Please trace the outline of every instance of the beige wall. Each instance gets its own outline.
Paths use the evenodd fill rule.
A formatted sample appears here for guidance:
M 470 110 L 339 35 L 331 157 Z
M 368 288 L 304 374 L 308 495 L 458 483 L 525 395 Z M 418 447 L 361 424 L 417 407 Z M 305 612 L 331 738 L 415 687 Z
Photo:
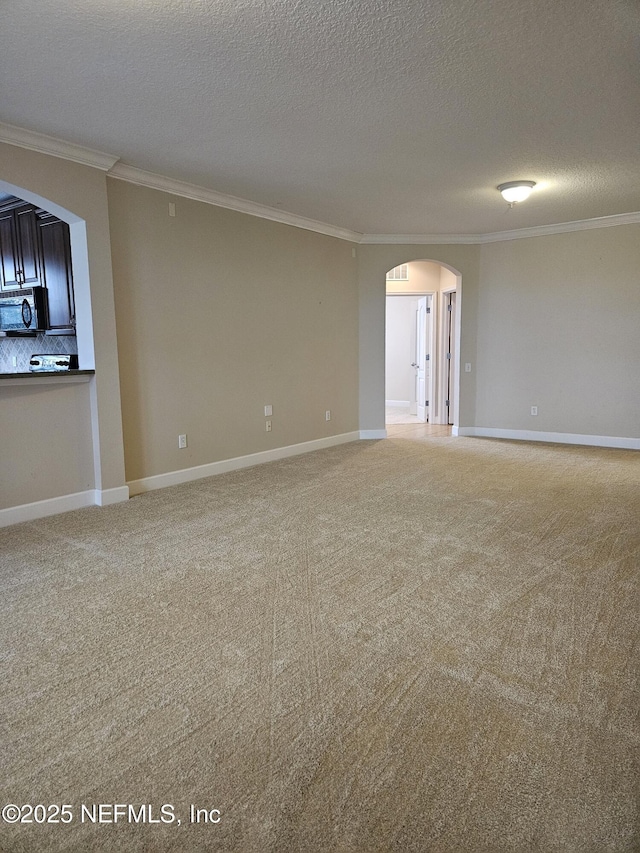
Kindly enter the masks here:
M 2 440 L 0 451 L 0 509 L 4 509 L 94 489 L 91 419 L 88 389 L 88 384 L 51 386 L 37 385 L 0 388 L 0 433 Z
M 12 387 L 0 389 L 3 428 L 2 459 L 0 466 L 0 509 L 83 491 L 90 487 L 103 491 L 122 489 L 124 485 L 124 468 L 108 219 L 105 173 L 98 169 L 5 144 L 0 144 L 0 183 L 20 196 L 42 204 L 71 223 L 75 282 L 78 308 L 83 313 L 84 337 L 79 343 L 82 367 L 96 367 L 95 379 L 70 391 L 66 385 L 43 393 Z M 19 471 L 30 472 L 29 476 L 20 476 Z
M 477 321 L 477 375 L 476 426 L 557 432 L 585 435 L 640 437 L 640 225 L 626 225 L 579 232 L 488 244 L 481 247 L 481 277 Z M 530 416 L 530 406 L 538 406 L 538 417 Z
M 629 438 L 640 438 L 640 225 L 621 226 L 469 246 L 364 245 L 359 247 L 360 325 L 360 427 L 366 431 L 384 429 L 384 329 L 386 269 L 420 258 L 443 263 L 462 274 L 461 363 L 471 362 L 473 372 L 460 374 L 460 428 L 473 427 Z M 538 405 L 538 417 L 530 416 L 531 405 Z
M 440 266 L 440 273 L 439 288 L 441 292 L 448 291 L 456 288 L 457 284 L 457 275 L 453 273 L 450 269 Z
M 404 281 L 386 281 L 386 294 L 417 293 L 432 293 L 455 289 L 457 284 L 457 277 L 454 272 L 438 263 L 430 261 L 418 260 L 408 263 L 408 279 Z
M 436 292 L 440 290 L 441 266 L 435 263 L 428 261 L 415 261 L 407 265 L 408 281 L 386 281 L 386 290 L 387 294 L 413 293 L 423 293 Z
M 358 430 L 358 317 L 357 262 L 352 256 L 351 243 L 111 179 L 108 184 L 127 473 L 128 481 Z M 265 433 L 264 405 L 273 405 L 272 433 Z M 188 434 L 188 449 L 178 450 L 178 434 Z M 175 218 L 168 215 L 169 201 L 175 204 Z M 332 420 L 325 422 L 325 410 L 331 410 Z

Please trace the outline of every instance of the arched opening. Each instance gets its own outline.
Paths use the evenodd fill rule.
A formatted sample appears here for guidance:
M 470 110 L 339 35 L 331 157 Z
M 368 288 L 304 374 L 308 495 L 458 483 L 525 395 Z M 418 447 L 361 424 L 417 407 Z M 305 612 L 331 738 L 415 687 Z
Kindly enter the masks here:
M 64 351 L 76 351 L 80 368 L 87 370 L 95 370 L 95 363 L 87 243 L 86 224 L 84 220 L 59 205 L 32 192 L 0 180 L 0 202 L 8 196 L 17 198 L 49 213 L 69 226 L 71 250 L 71 266 L 73 274 L 73 290 L 75 329 L 75 335 L 59 335 L 66 338 L 73 337 L 73 341 L 57 341 L 58 347 L 63 347 Z
M 432 427 L 447 427 L 445 434 L 451 431 L 455 434 L 459 423 L 459 393 L 461 289 L 461 274 L 448 265 L 436 260 L 424 259 L 403 262 L 386 273 L 385 340 L 385 424 L 428 424 Z
M 50 453 L 45 445 L 38 452 L 40 461 L 46 460 L 47 467 L 36 463 L 34 454 L 29 454 L 21 445 L 16 457 L 29 459 L 15 492 L 14 503 L 2 509 L 2 523 L 10 523 L 95 503 L 102 504 L 122 499 L 123 488 L 105 491 L 97 386 L 92 374 L 69 378 L 65 384 L 33 384 L 20 378 L 20 374 L 27 373 L 32 354 L 77 354 L 80 371 L 95 371 L 94 329 L 89 268 L 87 228 L 85 220 L 51 200 L 7 181 L 0 180 L 0 201 L 24 215 L 35 217 L 32 231 L 35 235 L 34 249 L 40 269 L 40 280 L 32 286 L 40 286 L 51 279 L 46 276 L 45 238 L 37 229 L 48 227 L 53 223 L 67 223 L 69 230 L 59 229 L 65 236 L 69 271 L 72 275 L 73 325 L 65 329 L 53 328 L 32 334 L 0 338 L 0 368 L 14 384 L 3 386 L 5 397 L 13 402 L 14 420 L 22 425 L 13 439 L 26 442 L 29 436 L 41 446 L 43 433 L 50 439 Z M 14 247 L 17 258 L 24 259 L 24 240 L 21 234 Z M 26 276 L 22 269 L 17 293 L 21 292 Z M 14 283 L 5 292 L 10 294 Z

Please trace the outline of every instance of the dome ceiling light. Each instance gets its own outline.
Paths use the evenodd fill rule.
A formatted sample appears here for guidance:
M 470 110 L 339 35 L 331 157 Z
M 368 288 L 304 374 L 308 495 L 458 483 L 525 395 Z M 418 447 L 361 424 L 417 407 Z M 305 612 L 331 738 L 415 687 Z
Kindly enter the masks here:
M 501 193 L 506 202 L 512 207 L 517 203 L 524 201 L 529 197 L 532 189 L 537 183 L 533 181 L 519 180 L 517 181 L 512 181 L 500 184 L 497 188 Z

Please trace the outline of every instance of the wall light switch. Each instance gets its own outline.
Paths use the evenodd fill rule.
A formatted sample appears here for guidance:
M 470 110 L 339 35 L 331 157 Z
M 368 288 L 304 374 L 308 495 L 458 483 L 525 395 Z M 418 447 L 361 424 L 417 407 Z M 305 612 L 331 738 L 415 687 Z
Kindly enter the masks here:
M 331 412 L 330 410 L 326 410 L 325 415 L 325 419 L 326 421 L 330 421 L 331 419 Z
M 471 363 L 465 363 L 464 367 L 465 371 L 465 372 L 470 373 L 471 371 Z
M 264 415 L 268 417 L 272 416 L 273 414 L 273 409 L 272 405 L 265 405 L 264 410 Z
M 269 419 L 265 422 L 265 426 L 266 432 L 271 432 L 272 430 L 272 423 Z

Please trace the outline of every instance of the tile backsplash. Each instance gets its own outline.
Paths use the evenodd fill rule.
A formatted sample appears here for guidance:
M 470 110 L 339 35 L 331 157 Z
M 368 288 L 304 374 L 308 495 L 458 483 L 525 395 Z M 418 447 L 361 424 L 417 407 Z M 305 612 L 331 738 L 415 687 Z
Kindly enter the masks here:
M 10 373 L 29 372 L 29 360 L 33 354 L 77 354 L 77 338 L 71 335 L 59 336 L 37 333 L 36 337 L 0 337 L 0 373 Z M 14 356 L 17 362 L 15 367 L 13 361 Z

